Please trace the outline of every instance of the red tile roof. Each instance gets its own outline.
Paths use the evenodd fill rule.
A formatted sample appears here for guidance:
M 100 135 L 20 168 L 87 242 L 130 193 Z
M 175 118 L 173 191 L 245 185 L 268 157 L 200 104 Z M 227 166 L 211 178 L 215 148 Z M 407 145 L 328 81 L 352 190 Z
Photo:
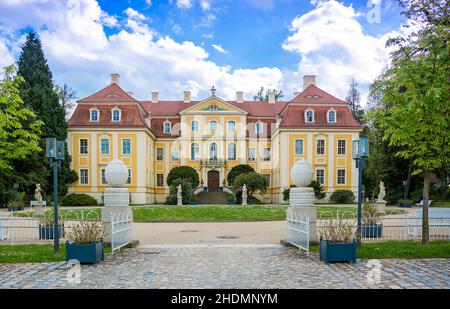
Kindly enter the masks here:
M 289 102 L 307 103 L 312 104 L 322 103 L 327 104 L 348 104 L 347 102 L 339 99 L 326 92 L 314 85 L 309 85 L 306 89 L 291 100 Z
M 78 101 L 79 102 L 109 102 L 107 103 L 116 102 L 136 102 L 136 100 L 128 94 L 116 83 L 112 83 L 99 91 L 89 96 Z
M 121 111 L 121 122 L 112 122 L 111 110 L 118 105 L 102 104 L 79 104 L 69 120 L 68 125 L 70 126 L 109 127 L 148 127 L 144 119 L 146 115 L 146 113 L 138 103 L 132 104 L 127 105 L 120 105 L 119 107 Z M 100 113 L 98 122 L 90 122 L 90 109 L 94 107 L 97 108 Z

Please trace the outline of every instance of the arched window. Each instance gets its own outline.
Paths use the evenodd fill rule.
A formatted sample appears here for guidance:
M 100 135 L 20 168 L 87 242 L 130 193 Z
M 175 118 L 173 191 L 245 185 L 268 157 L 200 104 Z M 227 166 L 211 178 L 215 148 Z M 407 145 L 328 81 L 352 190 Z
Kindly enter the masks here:
M 314 123 L 314 111 L 310 109 L 308 109 L 305 113 L 305 123 Z
M 112 111 L 112 122 L 120 122 L 121 120 L 121 110 L 117 107 L 115 107 Z
M 191 131 L 194 132 L 198 132 L 198 121 L 195 120 L 191 122 Z
M 327 122 L 330 123 L 336 123 L 336 111 L 333 109 L 332 109 L 327 112 Z
M 172 123 L 169 121 L 165 121 L 163 124 L 163 133 L 166 134 L 170 134 L 171 132 L 172 127 Z
M 236 160 L 236 144 L 234 143 L 229 143 L 228 146 L 228 154 L 227 159 L 230 160 Z
M 99 120 L 99 110 L 95 108 L 94 108 L 90 110 L 90 121 L 93 122 L 98 122 Z
M 191 144 L 191 160 L 199 160 L 200 157 L 199 144 L 195 142 Z
M 236 126 L 236 122 L 232 120 L 230 121 L 228 121 L 228 132 L 235 132 Z
M 213 120 L 214 121 L 210 121 L 210 131 L 211 133 L 215 133 L 217 130 L 217 121 Z
M 217 160 L 217 144 L 215 143 L 211 143 L 209 149 L 210 147 L 209 155 L 209 159 L 212 160 Z

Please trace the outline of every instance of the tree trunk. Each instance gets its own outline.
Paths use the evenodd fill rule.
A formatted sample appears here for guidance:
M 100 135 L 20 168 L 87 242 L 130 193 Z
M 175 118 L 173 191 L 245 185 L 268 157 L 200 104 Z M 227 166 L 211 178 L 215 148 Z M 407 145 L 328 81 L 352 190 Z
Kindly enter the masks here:
M 412 177 L 411 178 L 412 168 L 412 160 L 410 160 L 408 170 L 407 184 L 406 187 L 404 194 L 404 199 L 407 200 L 409 195 L 411 183 Z
M 422 217 L 423 215 L 422 222 L 422 243 L 423 245 L 428 244 L 429 240 L 429 226 L 428 213 L 429 205 L 429 188 L 431 176 L 431 173 L 427 172 L 426 171 L 424 176 L 423 197 L 423 206 Z

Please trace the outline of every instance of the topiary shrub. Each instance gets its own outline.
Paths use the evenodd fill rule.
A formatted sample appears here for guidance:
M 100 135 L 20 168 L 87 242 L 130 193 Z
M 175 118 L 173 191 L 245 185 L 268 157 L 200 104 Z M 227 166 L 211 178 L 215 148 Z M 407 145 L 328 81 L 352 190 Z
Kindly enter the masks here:
M 97 200 L 91 196 L 86 194 L 77 194 L 73 193 L 67 195 L 62 198 L 60 202 L 61 206 L 93 206 L 97 205 Z
M 167 182 L 168 186 L 171 186 L 174 180 L 179 179 L 185 180 L 191 183 L 191 186 L 194 188 L 198 187 L 199 183 L 199 176 L 196 170 L 193 168 L 189 166 L 177 166 L 179 167 L 172 168 L 169 173 L 167 177 Z
M 258 190 L 264 192 L 268 185 L 267 178 L 260 174 L 255 172 L 250 172 L 252 173 L 242 174 L 235 178 L 233 186 L 233 189 L 235 193 L 236 198 L 236 202 L 240 204 L 242 201 L 242 187 L 245 183 L 247 187 L 248 199 L 248 204 L 250 204 L 252 195 Z M 254 204 L 258 204 L 258 199 Z
M 355 196 L 352 191 L 348 190 L 337 190 L 330 196 L 330 200 L 333 202 L 341 204 L 346 204 L 353 203 L 355 199 Z
M 227 181 L 229 186 L 232 186 L 236 177 L 242 174 L 246 174 L 248 173 L 255 172 L 255 170 L 250 166 L 245 164 L 241 164 L 241 165 L 234 166 L 229 172 L 227 175 Z
M 167 196 L 166 200 L 166 204 L 172 205 L 176 205 L 177 203 L 177 193 L 178 189 L 177 188 L 179 184 L 181 184 L 182 194 L 182 203 L 185 204 L 189 204 L 192 198 L 193 193 L 192 192 L 192 186 L 190 182 L 186 180 L 180 179 L 177 179 L 173 180 L 169 188 L 169 196 Z

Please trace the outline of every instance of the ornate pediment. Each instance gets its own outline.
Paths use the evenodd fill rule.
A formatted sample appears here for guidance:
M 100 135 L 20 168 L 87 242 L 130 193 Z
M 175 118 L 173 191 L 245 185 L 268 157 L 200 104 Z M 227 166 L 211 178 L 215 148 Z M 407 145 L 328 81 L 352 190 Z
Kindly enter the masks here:
M 211 97 L 199 102 L 193 106 L 181 112 L 180 114 L 205 113 L 209 113 L 232 114 L 247 114 L 247 112 L 215 96 L 211 96 Z

